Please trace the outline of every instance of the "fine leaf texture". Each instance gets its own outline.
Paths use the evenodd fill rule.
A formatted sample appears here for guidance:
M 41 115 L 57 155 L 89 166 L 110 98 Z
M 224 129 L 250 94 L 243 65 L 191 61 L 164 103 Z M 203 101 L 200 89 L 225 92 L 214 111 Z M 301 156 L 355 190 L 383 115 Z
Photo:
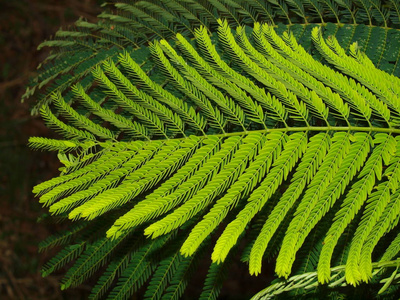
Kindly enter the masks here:
M 92 290 L 91 299 L 128 299 L 145 285 L 144 299 L 181 299 L 205 253 L 212 261 L 199 299 L 217 299 L 227 270 L 240 251 L 239 240 L 246 244 L 244 254 L 251 275 L 264 274 L 266 259 L 276 261 L 275 273 L 288 281 L 276 281 L 253 298 L 269 299 L 280 294 L 294 296 L 325 288 L 339 292 L 342 285 L 351 285 L 358 294 L 358 284 L 366 283 L 381 294 L 390 294 L 398 282 L 400 198 L 400 61 L 399 1 L 354 1 L 274 0 L 152 1 L 109 2 L 96 25 L 80 19 L 73 30 L 57 32 L 55 39 L 41 44 L 54 49 L 23 97 L 38 96 L 32 112 L 39 112 L 48 126 L 61 135 L 59 139 L 31 137 L 28 144 L 35 149 L 55 151 L 64 165 L 59 176 L 37 185 L 33 191 L 51 214 L 72 223 L 69 229 L 43 241 L 40 248 L 63 247 L 43 268 L 43 276 L 65 267 L 69 268 L 61 282 L 62 289 L 76 286 L 97 275 L 98 279 Z

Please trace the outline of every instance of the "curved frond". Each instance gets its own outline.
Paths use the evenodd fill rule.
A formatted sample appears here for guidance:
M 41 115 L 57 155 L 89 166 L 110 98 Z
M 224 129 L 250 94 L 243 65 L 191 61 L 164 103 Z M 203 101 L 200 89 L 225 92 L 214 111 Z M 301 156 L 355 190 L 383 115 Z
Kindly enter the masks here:
M 266 299 L 283 294 L 294 297 L 333 290 L 339 293 L 344 285 L 360 293 L 378 288 L 380 293 L 392 293 L 398 281 L 400 198 L 400 78 L 400 13 L 398 1 L 304 0 L 216 0 L 208 1 L 134 0 L 106 5 L 97 25 L 80 20 L 73 29 L 58 32 L 54 40 L 41 44 L 54 49 L 24 97 L 35 95 L 37 90 L 44 92 L 33 111 L 39 111 L 47 125 L 62 135 L 61 139 L 30 138 L 31 148 L 56 151 L 64 166 L 59 176 L 37 185 L 33 191 L 51 214 L 75 225 L 43 242 L 40 248 L 63 247 L 42 269 L 45 276 L 64 267 L 68 268 L 62 281 L 62 289 L 76 286 L 99 274 L 89 299 L 128 299 L 148 282 L 145 299 L 182 299 L 204 253 L 211 254 L 212 261 L 200 298 L 217 300 L 226 270 L 242 248 L 251 275 L 264 274 L 263 263 L 272 259 L 276 261 L 275 272 L 280 277 L 253 299 Z

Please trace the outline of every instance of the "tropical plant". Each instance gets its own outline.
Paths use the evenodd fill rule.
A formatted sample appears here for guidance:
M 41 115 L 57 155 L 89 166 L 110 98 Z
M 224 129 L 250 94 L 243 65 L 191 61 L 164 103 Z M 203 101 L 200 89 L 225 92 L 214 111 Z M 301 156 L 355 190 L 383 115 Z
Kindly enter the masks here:
M 399 288 L 400 148 L 400 2 L 369 0 L 214 0 L 210 1 L 163 0 L 108 3 L 96 24 L 80 20 L 68 31 L 60 30 L 53 39 L 42 44 L 53 49 L 27 90 L 24 99 L 34 96 L 38 99 L 32 111 L 40 113 L 47 124 L 65 138 L 60 140 L 32 137 L 29 144 L 34 148 L 56 151 L 63 166 L 60 176 L 35 186 L 34 192 L 52 215 L 43 217 L 72 223 L 67 230 L 50 237 L 41 244 L 41 250 L 61 245 L 63 249 L 42 268 L 45 276 L 67 265 L 68 269 L 61 283 L 61 289 L 78 286 L 92 276 L 100 275 L 89 298 L 127 299 L 147 282 L 146 299 L 179 299 L 202 256 L 212 249 L 211 262 L 200 299 L 217 299 L 227 269 L 239 252 L 253 276 L 262 273 L 262 263 L 268 260 L 276 261 L 275 271 L 279 278 L 253 298 L 290 297 L 330 297 L 334 299 L 374 296 L 392 299 Z

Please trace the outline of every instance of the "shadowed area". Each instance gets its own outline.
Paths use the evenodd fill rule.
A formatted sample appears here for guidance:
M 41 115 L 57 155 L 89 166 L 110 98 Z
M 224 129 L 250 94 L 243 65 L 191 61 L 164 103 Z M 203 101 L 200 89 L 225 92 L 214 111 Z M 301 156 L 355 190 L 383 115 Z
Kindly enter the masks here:
M 56 175 L 59 164 L 55 153 L 31 151 L 27 146 L 28 138 L 32 136 L 45 136 L 49 137 L 53 134 L 46 128 L 39 117 L 30 115 L 29 108 L 34 103 L 21 103 L 20 99 L 30 76 L 34 74 L 37 66 L 48 54 L 47 48 L 37 52 L 37 46 L 52 35 L 61 27 L 66 28 L 80 16 L 92 21 L 96 20 L 95 16 L 99 13 L 99 4 L 103 1 L 89 0 L 71 0 L 67 1 L 47 0 L 28 0 L 8 1 L 2 0 L 0 4 L 2 8 L 0 15 L 0 142 L 0 254 L 0 299 L 85 299 L 88 288 L 84 286 L 80 288 L 61 293 L 58 282 L 61 276 L 53 275 L 43 279 L 39 273 L 41 266 L 55 253 L 38 254 L 38 243 L 52 233 L 61 229 L 61 225 L 37 223 L 37 219 L 44 212 L 31 192 L 33 186 Z

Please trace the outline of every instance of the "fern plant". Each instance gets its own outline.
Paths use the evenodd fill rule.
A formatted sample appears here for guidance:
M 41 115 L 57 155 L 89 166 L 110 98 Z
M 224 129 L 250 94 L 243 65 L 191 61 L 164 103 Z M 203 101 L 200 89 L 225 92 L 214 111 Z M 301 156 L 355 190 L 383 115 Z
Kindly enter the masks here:
M 334 298 L 372 293 L 391 300 L 399 287 L 400 149 L 400 1 L 267 0 L 214 1 L 166 0 L 107 3 L 96 24 L 80 20 L 68 31 L 59 30 L 54 39 L 41 44 L 54 49 L 28 88 L 24 98 L 37 97 L 32 113 L 40 113 L 47 125 L 65 138 L 57 140 L 32 136 L 29 143 L 33 148 L 57 151 L 63 167 L 59 176 L 36 186 L 34 192 L 53 217 L 72 224 L 67 231 L 51 236 L 40 245 L 42 250 L 57 246 L 63 247 L 43 268 L 43 276 L 69 265 L 60 288 L 74 287 L 99 274 L 89 299 L 127 299 L 143 285 L 147 286 L 145 299 L 177 299 L 181 297 L 202 256 L 212 249 L 211 262 L 200 299 L 217 299 L 227 269 L 238 251 L 252 276 L 261 274 L 264 261 L 273 260 L 278 279 L 253 298 L 327 296 Z M 245 244 L 243 252 L 237 245 Z

